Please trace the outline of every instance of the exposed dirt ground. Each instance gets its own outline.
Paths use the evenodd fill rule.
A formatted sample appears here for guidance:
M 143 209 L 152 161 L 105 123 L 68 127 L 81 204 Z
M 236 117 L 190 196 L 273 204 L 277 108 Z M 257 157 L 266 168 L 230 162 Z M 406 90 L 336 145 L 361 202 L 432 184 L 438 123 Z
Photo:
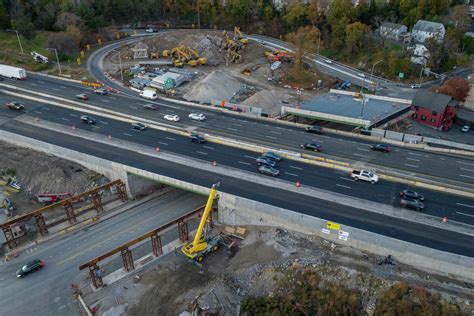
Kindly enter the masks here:
M 73 195 L 89 190 L 99 184 L 109 182 L 104 177 L 73 162 L 28 149 L 14 146 L 0 142 L 0 173 L 8 173 L 16 176 L 21 187 L 20 193 L 11 193 L 8 197 L 13 203 L 16 208 L 14 215 L 30 212 L 42 206 L 35 198 L 35 194 L 40 193 L 54 193 L 67 192 Z M 5 190 L 0 185 L 0 192 Z
M 271 295 L 278 283 L 290 269 L 309 267 L 322 275 L 325 279 L 334 281 L 361 292 L 365 309 L 370 316 L 373 312 L 377 295 L 382 290 L 387 289 L 397 281 L 404 281 L 412 285 L 434 291 L 439 291 L 443 298 L 458 304 L 466 315 L 471 315 L 474 311 L 473 284 L 462 282 L 431 274 L 397 263 L 395 257 L 393 264 L 378 264 L 380 258 L 351 248 L 331 243 L 319 238 L 272 228 L 258 227 L 249 227 L 249 234 L 241 244 L 237 253 L 232 258 L 222 249 L 206 258 L 201 268 L 186 262 L 180 257 L 171 254 L 159 260 L 157 264 L 150 265 L 149 270 L 127 278 L 109 286 L 99 294 L 93 294 L 95 300 L 101 295 L 100 306 L 103 313 L 107 310 L 118 311 L 128 315 L 177 315 L 183 312 L 204 311 L 218 315 L 238 315 L 242 299 L 246 296 L 260 296 Z

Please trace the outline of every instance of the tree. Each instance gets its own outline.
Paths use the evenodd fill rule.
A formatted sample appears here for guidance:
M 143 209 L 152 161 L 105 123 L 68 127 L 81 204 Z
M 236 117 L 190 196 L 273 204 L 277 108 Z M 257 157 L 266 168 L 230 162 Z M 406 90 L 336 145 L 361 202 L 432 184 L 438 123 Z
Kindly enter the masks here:
M 283 17 L 284 21 L 287 26 L 289 30 L 294 31 L 308 23 L 307 9 L 305 4 L 301 3 L 296 3 L 298 4 L 291 5 L 288 7 Z
M 333 30 L 335 25 L 340 25 L 341 20 L 345 18 L 348 23 L 346 25 L 354 20 L 355 16 L 353 5 L 351 0 L 333 0 L 330 5 L 327 16 L 328 21 L 330 25 Z
M 0 2 L 0 29 L 6 29 L 10 27 L 10 17 L 8 13 L 6 5 L 1 1 Z
M 407 25 L 410 26 L 415 25 L 416 21 L 420 19 L 419 13 L 417 5 L 418 5 L 418 0 L 400 0 L 400 16 L 402 23 Z
M 313 26 L 306 26 L 300 28 L 295 32 L 291 33 L 286 36 L 287 40 L 291 42 L 297 46 L 295 57 L 295 61 L 291 70 L 288 76 L 294 83 L 301 84 L 305 84 L 309 82 L 313 82 L 316 78 L 310 73 L 304 69 L 303 64 L 303 56 L 306 51 L 314 52 L 318 44 L 320 37 L 320 30 Z
M 447 80 L 442 86 L 436 86 L 432 88 L 432 91 L 449 95 L 454 99 L 458 101 L 465 101 L 466 98 L 470 90 L 470 85 L 468 81 L 461 77 L 457 76 Z
M 343 18 L 331 25 L 332 31 L 331 41 L 330 46 L 331 44 L 331 49 L 335 52 L 342 52 L 345 47 L 346 31 L 346 27 L 349 23 L 349 19 L 347 17 L 343 17 Z
M 345 30 L 346 38 L 345 37 L 346 51 L 348 56 L 355 56 L 364 46 L 364 34 L 369 32 L 369 27 L 361 22 L 355 22 L 346 26 Z
M 469 14 L 469 6 L 467 5 L 455 5 L 450 11 L 448 17 L 448 21 L 453 24 L 454 27 L 464 33 L 468 31 L 471 25 L 471 18 Z

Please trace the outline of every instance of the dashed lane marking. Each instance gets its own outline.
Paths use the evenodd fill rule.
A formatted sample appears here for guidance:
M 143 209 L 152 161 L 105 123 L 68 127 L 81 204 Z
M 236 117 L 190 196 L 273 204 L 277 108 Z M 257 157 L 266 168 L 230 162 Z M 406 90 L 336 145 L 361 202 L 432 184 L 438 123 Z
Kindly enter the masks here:
M 251 159 L 255 159 L 258 157 L 254 157 L 246 155 L 243 157 Z
M 418 168 L 418 166 L 409 164 L 404 164 L 404 165 L 409 167 Z
M 355 180 L 351 178 L 339 177 L 341 179 L 347 181 L 355 181 Z
M 296 169 L 299 170 L 303 170 L 303 168 L 294 166 L 290 166 L 290 168 Z
M 285 172 L 285 174 L 292 176 L 298 177 L 298 175 L 296 174 Z
M 474 176 L 470 176 L 462 174 L 460 174 L 461 177 L 470 178 L 474 179 Z
M 351 187 L 339 184 L 336 184 L 336 186 L 348 189 L 351 189 Z
M 67 118 L 60 118 L 65 121 L 71 121 Z
M 103 124 L 107 125 L 110 123 L 103 121 L 98 121 Z
M 410 152 L 408 152 L 408 154 L 418 156 L 422 156 L 422 154 Z
M 78 115 L 76 114 L 68 114 L 73 117 L 78 117 Z
M 157 142 L 162 145 L 168 146 L 168 143 L 162 142 Z
M 208 155 L 208 153 L 200 151 L 196 151 L 196 153 L 203 155 Z
M 460 170 L 472 172 L 474 172 L 474 169 L 472 169 L 460 168 Z
M 474 166 L 474 163 L 469 163 L 461 161 L 456 161 L 457 163 L 469 165 Z
M 408 160 L 415 161 L 419 162 L 421 160 L 417 159 L 408 157 L 406 159 Z
M 209 146 L 203 146 L 203 148 L 210 149 L 210 150 L 214 150 L 214 148 Z
M 33 111 L 38 114 L 42 114 L 42 112 L 38 111 Z
M 464 213 L 460 212 L 455 212 L 458 214 L 465 216 L 474 217 L 474 215 Z
M 133 137 L 133 135 L 127 133 L 123 133 L 123 135 L 131 137 Z
M 164 137 L 169 140 L 175 141 L 177 139 L 170 137 Z
M 250 165 L 252 165 L 250 163 L 241 161 L 238 161 L 239 164 Z
M 474 206 L 472 205 L 465 204 L 461 203 L 456 203 L 456 205 L 463 206 L 471 208 L 474 208 Z
M 275 139 L 275 140 L 278 138 L 266 135 L 265 137 L 271 139 Z
M 227 129 L 232 131 L 236 131 L 238 130 L 233 128 L 227 127 Z

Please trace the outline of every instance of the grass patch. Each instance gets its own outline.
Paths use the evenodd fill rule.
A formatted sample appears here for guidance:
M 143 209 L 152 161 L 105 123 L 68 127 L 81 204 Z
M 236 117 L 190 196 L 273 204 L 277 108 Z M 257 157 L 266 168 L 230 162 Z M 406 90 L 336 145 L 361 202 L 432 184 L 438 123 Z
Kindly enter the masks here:
M 20 40 L 23 48 L 24 54 L 21 54 L 20 46 L 16 34 L 11 32 L 0 32 L 0 43 L 2 43 L 0 50 L 0 62 L 3 63 L 16 66 L 20 66 L 33 71 L 40 71 L 50 68 L 46 65 L 37 63 L 31 58 L 30 52 L 35 51 L 48 57 L 49 53 L 44 47 L 46 37 L 44 33 L 39 33 L 32 39 L 26 39 L 20 35 Z

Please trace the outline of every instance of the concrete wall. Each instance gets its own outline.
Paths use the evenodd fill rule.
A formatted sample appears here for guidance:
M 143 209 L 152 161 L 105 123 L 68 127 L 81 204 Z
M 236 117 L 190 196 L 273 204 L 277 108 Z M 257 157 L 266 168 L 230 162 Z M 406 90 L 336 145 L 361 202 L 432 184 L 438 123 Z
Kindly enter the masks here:
M 405 134 L 396 132 L 388 130 L 385 133 L 385 138 L 386 138 L 398 141 L 403 141 L 403 137 L 404 135 Z
M 353 247 L 362 250 L 381 255 L 391 254 L 397 261 L 428 271 L 452 277 L 465 278 L 474 281 L 474 259 L 440 251 L 369 232 L 343 225 L 337 230 L 327 228 L 327 221 L 322 219 L 302 214 L 227 194 L 221 194 L 219 202 L 219 220 L 223 223 L 229 225 L 251 225 L 280 227 L 313 235 L 329 240 L 335 243 Z
M 164 187 L 164 185 L 159 183 L 154 180 L 145 178 L 131 173 L 127 173 L 127 179 L 129 190 L 129 195 L 135 197 L 141 195 L 146 195 L 158 190 Z

